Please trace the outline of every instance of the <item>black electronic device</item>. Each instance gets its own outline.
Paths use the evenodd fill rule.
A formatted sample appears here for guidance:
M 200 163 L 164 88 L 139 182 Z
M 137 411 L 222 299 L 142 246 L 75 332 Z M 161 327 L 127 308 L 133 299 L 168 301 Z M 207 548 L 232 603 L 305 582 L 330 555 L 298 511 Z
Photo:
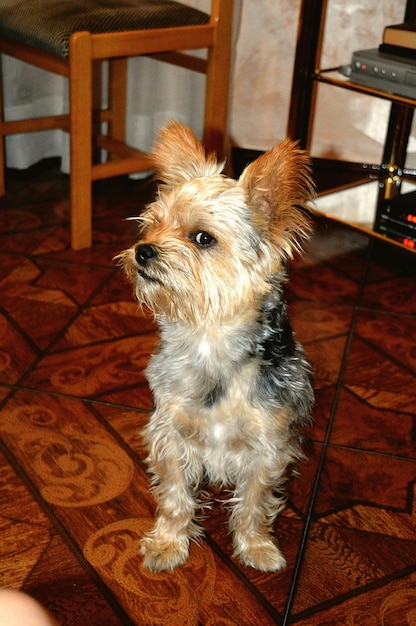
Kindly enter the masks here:
M 400 96 L 416 99 L 416 59 L 409 56 L 401 56 L 398 54 L 387 53 L 382 51 L 383 46 L 380 46 L 381 49 L 372 49 L 353 52 L 351 66 L 349 66 L 348 76 L 351 81 L 358 84 L 383 91 Z
M 416 190 L 405 194 L 397 195 L 392 198 L 388 199 L 382 201 L 380 209 L 375 226 L 376 231 L 389 237 L 396 241 L 398 241 L 409 248 L 416 249 Z

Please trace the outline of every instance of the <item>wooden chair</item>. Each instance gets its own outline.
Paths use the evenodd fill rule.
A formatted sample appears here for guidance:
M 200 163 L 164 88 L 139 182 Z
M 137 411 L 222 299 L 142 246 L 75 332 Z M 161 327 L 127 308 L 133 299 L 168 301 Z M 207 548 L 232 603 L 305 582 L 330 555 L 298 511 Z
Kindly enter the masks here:
M 215 151 L 223 158 L 227 116 L 232 27 L 233 0 L 212 0 L 211 13 L 207 14 L 182 3 L 163 0 L 64 0 L 57 2 L 46 0 L 0 0 L 0 52 L 68 78 L 70 95 L 69 114 L 15 121 L 3 121 L 2 110 L 0 121 L 0 195 L 4 195 L 4 135 L 60 128 L 70 133 L 70 166 L 71 244 L 73 249 L 90 248 L 92 240 L 92 181 L 149 169 L 149 158 L 145 153 L 132 148 L 126 144 L 126 93 L 128 56 L 145 55 L 206 74 L 204 141 L 208 151 Z M 107 107 L 94 109 L 94 67 L 103 59 L 109 62 L 109 90 Z M 95 145 L 108 151 L 109 157 L 106 163 L 93 163 L 93 132 L 102 127 L 101 122 L 107 122 L 107 134 L 95 136 Z M 187 51 L 208 48 L 207 60 L 192 55 Z

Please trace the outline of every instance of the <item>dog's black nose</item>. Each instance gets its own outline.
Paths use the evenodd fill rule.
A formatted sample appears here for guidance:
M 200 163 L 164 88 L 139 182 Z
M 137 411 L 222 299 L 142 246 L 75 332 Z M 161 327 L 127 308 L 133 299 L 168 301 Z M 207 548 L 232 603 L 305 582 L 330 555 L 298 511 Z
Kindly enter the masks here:
M 136 248 L 135 254 L 136 260 L 139 264 L 143 265 L 147 263 L 151 259 L 157 256 L 158 252 L 156 247 L 149 244 L 139 244 Z

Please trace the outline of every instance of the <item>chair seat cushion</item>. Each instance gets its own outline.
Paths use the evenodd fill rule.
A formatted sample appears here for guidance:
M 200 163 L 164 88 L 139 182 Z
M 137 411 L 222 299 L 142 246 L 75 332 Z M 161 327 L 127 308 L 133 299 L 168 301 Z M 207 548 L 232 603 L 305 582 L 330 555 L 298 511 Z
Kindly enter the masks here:
M 0 35 L 47 51 L 67 59 L 69 52 L 69 38 L 74 32 L 87 31 L 95 34 L 100 33 L 184 26 L 189 25 L 204 24 L 209 21 L 209 15 L 185 4 L 168 0 L 0 0 Z

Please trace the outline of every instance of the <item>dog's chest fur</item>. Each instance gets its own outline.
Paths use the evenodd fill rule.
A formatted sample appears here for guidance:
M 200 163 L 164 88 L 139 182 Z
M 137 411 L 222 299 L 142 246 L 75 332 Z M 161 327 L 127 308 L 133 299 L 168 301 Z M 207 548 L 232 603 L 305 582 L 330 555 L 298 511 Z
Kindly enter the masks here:
M 276 455 L 276 441 L 284 449 L 290 438 L 290 423 L 298 412 L 290 409 L 297 401 L 294 397 L 308 392 L 309 384 L 307 372 L 288 324 L 285 306 L 278 291 L 270 296 L 257 311 L 236 316 L 228 323 L 206 325 L 202 328 L 194 328 L 185 324 L 162 322 L 159 352 L 152 357 L 146 372 L 156 400 L 156 410 L 149 426 L 152 430 L 164 431 L 167 437 L 175 436 L 191 445 L 200 456 L 212 480 L 222 482 L 233 479 L 244 463 L 253 458 L 253 453 Z M 291 399 L 291 384 L 297 387 Z
M 259 368 L 258 361 L 251 353 L 251 341 L 241 333 L 230 327 L 213 327 L 202 331 L 190 332 L 188 328 L 175 333 L 169 332 L 167 340 L 162 339 L 159 353 L 152 358 L 147 370 L 147 375 L 160 411 L 156 410 L 151 422 L 159 431 L 164 430 L 168 438 L 186 442 L 187 456 L 193 449 L 193 454 L 197 454 L 212 482 L 223 483 L 234 481 L 241 464 L 247 455 L 252 455 L 252 450 L 264 437 L 264 428 L 260 423 L 261 417 L 252 405 L 251 398 Z
M 161 388 L 167 394 L 180 395 L 185 401 L 189 400 L 207 408 L 216 404 L 229 390 L 230 380 L 236 377 L 252 351 L 252 332 L 241 333 L 241 328 L 250 329 L 255 321 L 235 320 L 228 324 L 212 324 L 203 328 L 198 328 L 178 323 L 170 324 L 166 331 L 162 326 L 159 352 L 152 359 L 147 370 L 151 386 L 155 381 L 154 390 L 158 394 Z

